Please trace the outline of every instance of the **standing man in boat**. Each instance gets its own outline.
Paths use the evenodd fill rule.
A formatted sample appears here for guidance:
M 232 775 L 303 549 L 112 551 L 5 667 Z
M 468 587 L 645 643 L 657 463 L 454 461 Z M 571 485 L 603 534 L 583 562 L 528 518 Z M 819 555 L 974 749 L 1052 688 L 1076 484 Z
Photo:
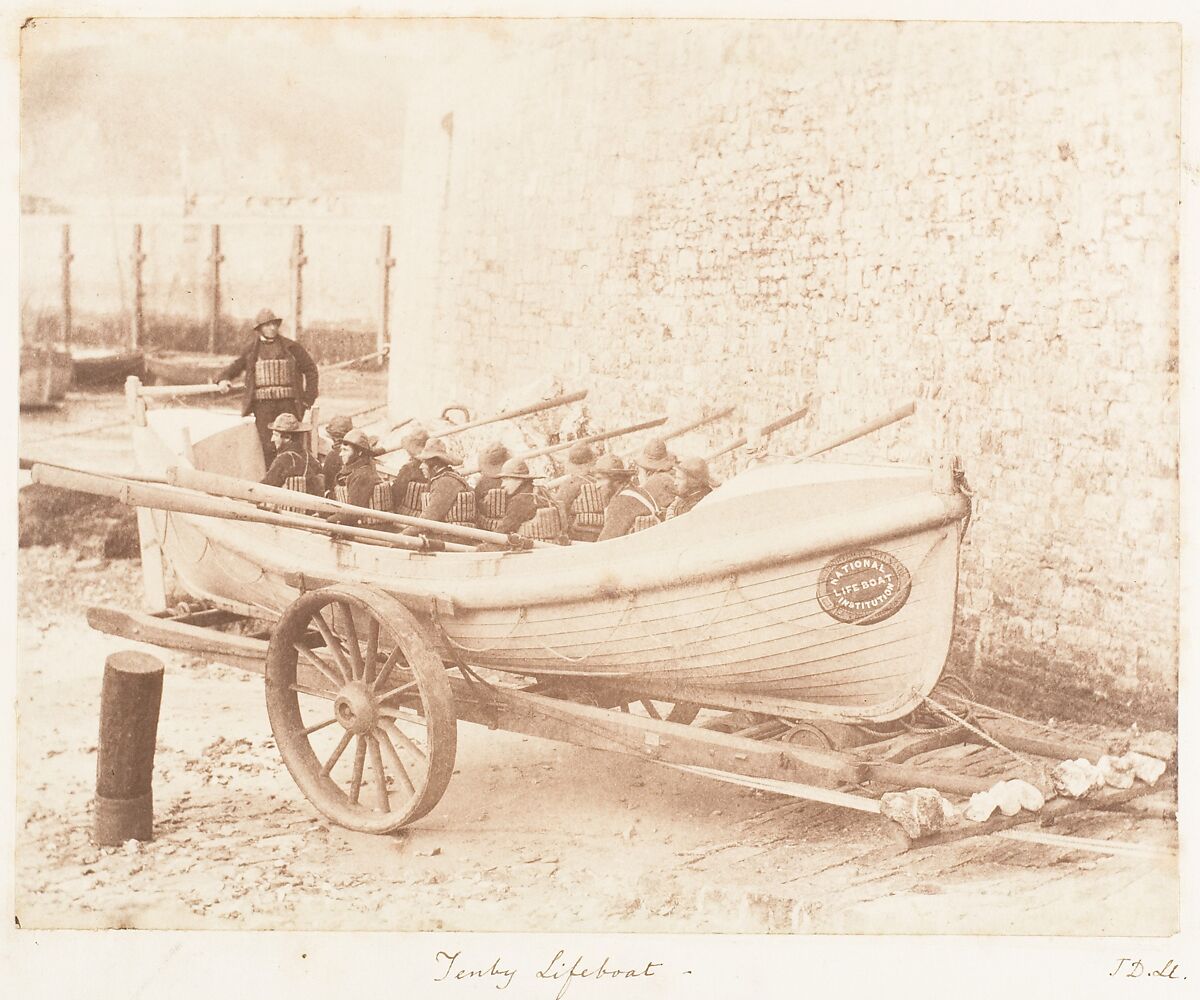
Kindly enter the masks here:
M 575 541 L 596 541 L 603 526 L 604 506 L 598 485 L 592 473 L 597 459 L 590 446 L 585 443 L 580 443 L 573 446 L 568 453 L 566 475 L 560 480 L 552 495 L 564 513 L 569 537 Z
M 375 464 L 375 449 L 372 442 L 361 429 L 352 429 L 344 435 L 339 446 L 341 465 L 333 490 L 333 498 L 341 502 L 375 510 L 390 511 L 392 494 L 390 483 L 378 473 Z M 336 523 L 374 525 L 375 521 L 364 516 L 346 512 L 332 515 L 328 519 Z
M 676 495 L 667 508 L 665 518 L 669 519 L 688 512 L 718 485 L 712 478 L 706 461 L 699 457 L 688 456 L 680 458 L 675 469 L 674 487 Z
M 494 531 L 504 516 L 505 500 L 500 474 L 503 466 L 512 457 L 507 447 L 499 441 L 493 443 L 481 452 L 479 458 L 480 476 L 475 485 L 476 507 L 479 527 Z
M 254 321 L 255 337 L 242 354 L 219 374 L 218 383 L 224 392 L 230 391 L 232 379 L 245 372 L 245 392 L 242 414 L 253 414 L 268 467 L 274 457 L 274 448 L 270 440 L 270 427 L 274 419 L 285 412 L 299 418 L 310 408 L 318 395 L 319 375 L 317 367 L 307 352 L 297 343 L 280 335 L 282 320 L 269 309 L 261 309 Z
M 509 459 L 502 468 L 500 476 L 504 498 L 503 516 L 495 529 L 504 534 L 517 534 L 524 538 L 569 545 L 564 519 L 559 505 L 545 488 L 533 485 L 537 478 L 523 459 Z
M 414 517 L 421 516 L 428 494 L 428 484 L 418 458 L 430 436 L 424 428 L 418 426 L 409 430 L 401 440 L 401 449 L 408 455 L 408 459 L 397 472 L 393 481 L 393 510 L 404 515 Z
M 476 527 L 476 503 L 475 492 L 462 476 L 452 468 L 463 463 L 461 459 L 449 454 L 443 442 L 430 439 L 418 456 L 428 483 L 428 496 L 420 516 L 425 519 L 469 527 Z M 405 534 L 419 534 L 418 528 L 407 528 Z
M 309 451 L 307 440 L 309 425 L 300 421 L 291 413 L 284 413 L 276 417 L 270 427 L 272 445 L 275 451 L 275 456 L 262 482 L 269 486 L 279 487 L 322 497 L 325 492 L 325 483 L 318 460 Z

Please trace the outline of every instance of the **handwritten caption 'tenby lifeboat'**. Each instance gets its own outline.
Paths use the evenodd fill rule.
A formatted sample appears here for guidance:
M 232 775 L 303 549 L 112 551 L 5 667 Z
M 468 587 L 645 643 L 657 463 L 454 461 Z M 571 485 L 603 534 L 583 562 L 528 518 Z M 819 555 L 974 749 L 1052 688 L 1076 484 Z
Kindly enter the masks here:
M 900 561 L 886 552 L 873 549 L 864 549 L 840 554 L 823 568 L 818 579 L 817 594 L 820 607 L 837 621 L 849 624 L 868 625 L 887 619 L 904 606 L 911 590 L 911 575 Z

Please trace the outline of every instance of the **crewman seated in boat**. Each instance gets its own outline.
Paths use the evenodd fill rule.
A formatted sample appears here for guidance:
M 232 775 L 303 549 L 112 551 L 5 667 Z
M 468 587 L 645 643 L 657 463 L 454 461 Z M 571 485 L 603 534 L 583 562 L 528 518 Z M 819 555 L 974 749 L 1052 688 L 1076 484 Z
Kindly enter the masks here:
M 408 457 L 393 479 L 393 511 L 412 517 L 420 516 L 428 495 L 428 484 L 423 471 L 419 456 L 429 438 L 428 431 L 419 426 L 409 429 L 401 440 L 400 448 Z
M 376 470 L 375 459 L 376 451 L 373 441 L 360 429 L 352 429 L 344 435 L 339 447 L 341 463 L 333 489 L 333 498 L 341 502 L 364 508 L 390 512 L 392 508 L 392 494 L 391 483 Z M 383 522 L 347 512 L 331 515 L 329 519 L 337 523 L 377 526 Z
M 341 467 L 341 444 L 346 434 L 353 429 L 351 418 L 347 416 L 339 415 L 330 420 L 324 428 L 332 443 L 332 447 L 322 460 L 322 469 L 325 481 L 327 493 L 331 496 Z
M 495 531 L 504 515 L 505 506 L 500 474 L 503 465 L 512 457 L 507 447 L 502 442 L 494 442 L 480 453 L 478 461 L 480 475 L 475 485 L 476 507 L 478 518 L 478 526 L 483 529 Z
M 653 437 L 648 439 L 642 451 L 635 460 L 639 473 L 639 485 L 656 498 L 664 508 L 674 497 L 674 469 L 678 458 L 667 449 L 665 441 L 661 438 Z
M 501 480 L 504 497 L 504 513 L 495 530 L 505 534 L 516 534 L 524 538 L 561 544 L 569 544 L 564 517 L 559 506 L 544 487 L 535 486 L 535 480 L 541 478 L 531 473 L 528 464 L 522 459 L 509 459 L 501 469 Z
M 665 519 L 666 507 L 675 498 L 674 478 L 663 469 L 648 470 L 640 464 L 643 456 L 638 457 L 639 466 L 643 471 L 643 481 L 640 485 L 627 484 L 614 496 L 605 509 L 604 522 L 598 541 L 603 541 L 634 533 L 659 524 Z M 674 465 L 674 456 L 670 456 L 670 462 Z
M 620 457 L 607 452 L 598 459 L 593 469 L 599 491 L 601 501 L 605 509 L 619 491 L 633 479 L 636 470 L 626 468 Z
M 702 458 L 693 456 L 679 457 L 674 474 L 674 488 L 676 496 L 669 504 L 665 513 L 665 519 L 670 519 L 681 515 L 691 510 L 719 484 L 712 478 L 707 462 Z
M 301 421 L 292 413 L 287 412 L 277 416 L 270 425 L 272 443 L 275 456 L 263 480 L 263 484 L 310 494 L 319 497 L 324 496 L 325 486 L 319 463 L 309 450 L 308 439 L 309 425 Z M 283 507 L 287 510 L 300 510 L 296 508 Z
M 438 440 L 430 439 L 418 456 L 428 485 L 428 496 L 419 516 L 425 519 L 466 527 L 477 527 L 475 492 L 467 482 L 452 466 L 462 465 L 462 459 L 449 453 L 444 443 Z M 404 533 L 413 535 L 421 533 L 415 528 L 408 528 Z
M 571 448 L 566 458 L 566 474 L 559 480 L 551 495 L 565 515 L 568 535 L 574 541 L 596 541 L 603 526 L 605 504 L 593 473 L 597 459 L 591 447 L 585 443 L 578 443 Z

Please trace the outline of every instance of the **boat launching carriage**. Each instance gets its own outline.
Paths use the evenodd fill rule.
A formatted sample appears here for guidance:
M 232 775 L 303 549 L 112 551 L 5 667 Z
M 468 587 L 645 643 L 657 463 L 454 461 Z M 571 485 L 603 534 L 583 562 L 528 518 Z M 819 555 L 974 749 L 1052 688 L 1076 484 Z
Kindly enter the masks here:
M 639 534 L 599 543 L 482 551 L 367 531 L 348 539 L 309 515 L 260 514 L 247 500 L 258 490 L 312 509 L 322 501 L 255 486 L 264 469 L 254 426 L 236 415 L 196 409 L 145 409 L 142 389 L 130 385 L 139 478 L 176 484 L 166 501 L 133 493 L 131 484 L 97 487 L 145 508 L 139 514 L 144 549 L 165 555 L 182 590 L 205 604 L 155 616 L 97 607 L 88 615 L 93 626 L 114 634 L 204 654 L 265 673 L 268 714 L 283 759 L 308 799 L 335 822 L 367 832 L 391 832 L 427 814 L 446 789 L 454 764 L 458 719 L 598 748 L 635 753 L 664 764 L 758 787 L 879 813 L 881 790 L 921 784 L 959 797 L 985 790 L 996 780 L 904 764 L 911 756 L 974 738 L 978 726 L 952 724 L 915 734 L 906 720 L 948 698 L 937 686 L 948 655 L 955 616 L 959 547 L 971 507 L 955 470 L 824 462 L 789 462 L 755 467 L 728 480 L 688 513 Z M 997 717 L 996 723 L 1031 753 L 1089 754 L 1078 746 L 1034 739 Z M 230 509 L 210 517 L 202 504 L 224 481 Z M 230 634 L 214 627 L 245 620 L 250 634 Z M 844 787 L 874 785 L 872 795 L 848 794 Z

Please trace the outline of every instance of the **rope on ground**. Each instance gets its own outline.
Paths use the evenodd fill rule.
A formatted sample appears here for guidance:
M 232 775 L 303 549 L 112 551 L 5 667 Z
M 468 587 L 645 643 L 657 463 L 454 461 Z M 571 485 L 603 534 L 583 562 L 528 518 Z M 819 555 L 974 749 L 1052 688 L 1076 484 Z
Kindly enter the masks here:
M 1006 746 L 979 727 L 972 724 L 965 719 L 957 715 L 948 708 L 926 695 L 922 695 L 914 688 L 912 693 L 935 711 L 954 721 L 964 729 L 974 734 L 986 743 L 1010 756 L 1022 766 L 1030 769 L 1041 775 L 1043 768 L 1027 756 L 1019 753 Z

